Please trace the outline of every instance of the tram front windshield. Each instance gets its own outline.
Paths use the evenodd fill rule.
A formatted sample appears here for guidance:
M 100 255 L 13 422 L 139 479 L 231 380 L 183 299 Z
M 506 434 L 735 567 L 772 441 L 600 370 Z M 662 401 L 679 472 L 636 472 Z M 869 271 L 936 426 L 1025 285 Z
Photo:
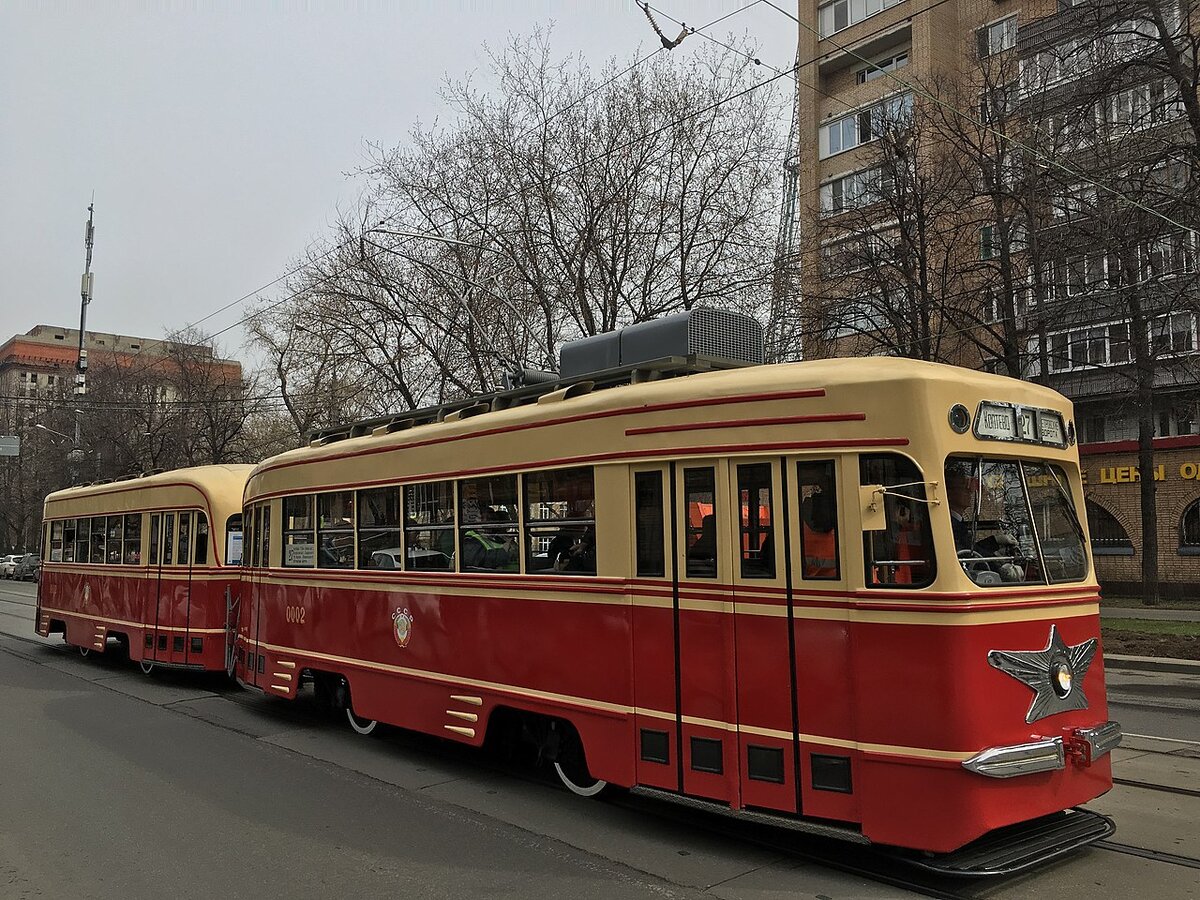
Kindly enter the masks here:
M 1062 583 L 1084 579 L 1088 567 L 1084 536 L 1064 471 L 1058 466 L 1042 462 L 957 456 L 948 458 L 945 469 L 946 493 L 958 560 L 966 574 L 979 586 Z

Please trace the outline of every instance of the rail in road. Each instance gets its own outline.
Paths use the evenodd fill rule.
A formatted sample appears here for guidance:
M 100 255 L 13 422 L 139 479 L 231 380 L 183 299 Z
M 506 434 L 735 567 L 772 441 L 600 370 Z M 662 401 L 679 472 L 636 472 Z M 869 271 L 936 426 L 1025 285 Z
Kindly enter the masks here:
M 0 581 L 1 649 L 81 679 L 86 690 L 114 690 L 206 722 L 213 728 L 237 731 L 291 753 L 317 759 L 430 799 L 489 816 L 713 896 L 732 897 L 777 890 L 843 895 L 852 888 L 858 896 L 896 897 L 905 892 L 923 896 L 955 898 L 1092 897 L 1097 890 L 1117 897 L 1137 892 L 1160 896 L 1180 896 L 1195 883 L 1200 861 L 1200 836 L 1186 825 L 1200 820 L 1200 744 L 1172 735 L 1142 736 L 1114 752 L 1115 790 L 1090 806 L 1117 820 L 1116 836 L 1043 869 L 1006 879 L 979 882 L 928 875 L 867 848 L 737 821 L 648 798 L 621 794 L 612 802 L 586 802 L 564 793 L 544 774 L 519 761 L 499 761 L 469 747 L 390 729 L 382 740 L 362 739 L 319 714 L 311 703 L 282 704 L 228 687 L 219 677 L 196 678 L 186 673 L 167 673 L 150 680 L 114 653 L 83 659 L 68 653 L 57 638 L 42 639 L 33 634 L 35 585 Z

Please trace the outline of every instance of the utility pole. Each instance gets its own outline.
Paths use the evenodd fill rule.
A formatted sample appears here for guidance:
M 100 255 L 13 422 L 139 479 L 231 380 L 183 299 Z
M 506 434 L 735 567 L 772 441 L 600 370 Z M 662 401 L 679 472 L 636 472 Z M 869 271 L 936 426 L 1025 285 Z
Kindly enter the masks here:
M 88 352 L 85 346 L 87 311 L 93 295 L 94 283 L 94 275 L 91 271 L 92 254 L 94 243 L 94 199 L 88 208 L 89 216 L 85 229 L 85 245 L 86 251 L 85 268 L 81 281 L 81 310 L 78 351 L 74 394 L 77 406 L 86 397 L 87 385 Z M 80 428 L 81 411 L 76 407 L 75 412 L 74 447 L 68 457 L 77 464 L 83 457 Z

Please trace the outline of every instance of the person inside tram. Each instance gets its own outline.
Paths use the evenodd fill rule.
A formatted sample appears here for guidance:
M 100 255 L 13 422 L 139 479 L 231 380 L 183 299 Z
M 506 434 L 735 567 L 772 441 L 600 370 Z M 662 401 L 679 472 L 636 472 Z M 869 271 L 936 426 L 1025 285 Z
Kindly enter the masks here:
M 558 572 L 595 573 L 595 549 L 596 543 L 594 525 L 589 524 L 582 529 L 577 527 L 560 531 L 551 542 L 547 554 L 553 569 Z
M 708 514 L 703 516 L 699 533 L 694 543 L 687 549 L 688 569 L 688 575 L 707 576 L 716 574 L 716 557 L 717 553 L 716 532 L 716 518 L 714 514 Z
M 495 571 L 516 571 L 518 567 L 517 547 L 515 535 L 492 528 L 470 528 L 463 531 L 461 549 L 464 569 L 483 569 Z M 491 507 L 485 507 L 484 515 L 487 522 L 500 524 L 508 522 L 507 516 L 502 512 Z
M 838 578 L 836 524 L 836 506 L 833 493 L 818 483 L 813 491 L 801 504 L 801 520 L 803 547 L 803 577 L 811 579 Z
M 957 554 L 973 579 L 980 583 L 989 583 L 997 577 L 1005 581 L 1020 581 L 1023 576 L 1013 562 L 1020 551 L 1018 541 L 1003 528 L 1012 527 L 1002 522 L 981 522 L 976 518 L 977 498 L 980 484 L 972 463 L 948 463 L 945 470 L 947 502 L 950 511 L 952 530 Z M 979 530 L 985 526 L 990 533 L 979 539 Z

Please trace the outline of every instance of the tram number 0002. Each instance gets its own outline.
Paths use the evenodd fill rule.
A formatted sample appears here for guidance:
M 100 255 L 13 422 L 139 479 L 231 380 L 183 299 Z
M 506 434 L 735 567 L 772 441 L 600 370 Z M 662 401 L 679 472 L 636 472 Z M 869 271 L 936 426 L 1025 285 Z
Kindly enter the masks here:
M 297 624 L 304 624 L 305 620 L 305 608 L 301 606 L 287 606 L 285 609 L 285 618 L 287 622 Z

